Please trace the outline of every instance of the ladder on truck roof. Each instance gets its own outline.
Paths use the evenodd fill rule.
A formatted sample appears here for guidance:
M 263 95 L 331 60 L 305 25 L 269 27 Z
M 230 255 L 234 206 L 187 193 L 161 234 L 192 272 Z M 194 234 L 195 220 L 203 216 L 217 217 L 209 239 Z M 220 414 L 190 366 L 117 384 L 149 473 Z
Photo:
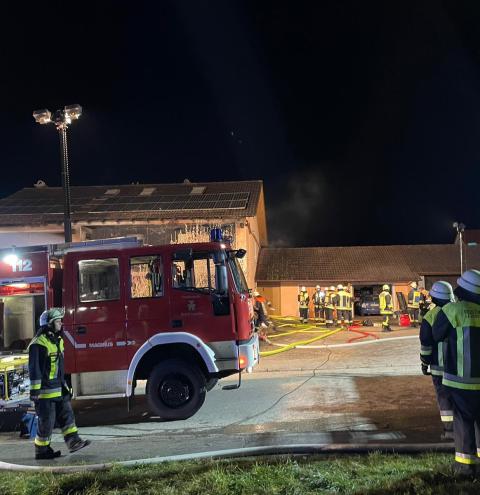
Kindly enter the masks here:
M 143 244 L 142 240 L 136 237 L 132 236 L 130 237 L 123 237 L 108 239 L 102 239 L 87 241 L 83 241 L 51 245 L 50 246 L 50 254 L 56 256 L 62 256 L 69 252 L 82 251 L 102 250 L 107 249 L 118 249 L 136 247 L 142 246 Z

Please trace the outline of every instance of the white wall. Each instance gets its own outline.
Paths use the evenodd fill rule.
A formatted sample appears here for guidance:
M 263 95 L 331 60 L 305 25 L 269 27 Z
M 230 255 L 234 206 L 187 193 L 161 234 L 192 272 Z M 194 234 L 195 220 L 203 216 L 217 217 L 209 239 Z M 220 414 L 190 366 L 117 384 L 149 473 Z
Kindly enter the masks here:
M 13 247 L 13 245 L 18 247 L 25 246 L 64 243 L 64 238 L 63 233 L 33 232 L 12 232 L 10 233 L 0 233 L 0 249 Z

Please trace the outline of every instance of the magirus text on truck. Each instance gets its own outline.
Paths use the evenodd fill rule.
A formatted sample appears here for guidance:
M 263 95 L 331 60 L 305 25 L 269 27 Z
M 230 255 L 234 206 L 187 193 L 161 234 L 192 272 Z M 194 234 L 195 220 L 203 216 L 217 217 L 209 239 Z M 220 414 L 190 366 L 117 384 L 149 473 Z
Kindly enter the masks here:
M 45 306 L 65 306 L 64 330 L 66 372 L 70 375 L 75 399 L 132 398 L 140 384 L 144 384 L 149 406 L 156 415 L 166 419 L 184 419 L 193 415 L 202 406 L 207 392 L 221 378 L 251 369 L 259 362 L 258 337 L 254 330 L 252 301 L 238 259 L 245 255 L 245 250 L 233 250 L 228 242 L 223 241 L 219 229 L 213 229 L 211 242 L 160 246 L 143 246 L 134 238 L 126 238 L 15 249 L 15 253 L 5 250 L 0 255 L 0 297 L 8 292 L 13 299 L 16 290 L 38 298 L 31 305 L 27 319 L 43 310 Z M 18 334 L 17 325 L 7 326 L 3 330 L 2 350 L 19 351 L 34 335 Z

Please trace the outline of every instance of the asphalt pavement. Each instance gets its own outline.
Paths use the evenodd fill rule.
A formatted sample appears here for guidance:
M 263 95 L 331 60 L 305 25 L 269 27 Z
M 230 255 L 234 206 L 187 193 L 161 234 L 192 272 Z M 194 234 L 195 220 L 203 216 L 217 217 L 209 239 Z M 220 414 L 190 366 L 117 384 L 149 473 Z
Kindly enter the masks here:
M 130 413 L 126 412 L 126 401 L 121 399 L 102 401 L 77 401 L 75 405 L 77 422 L 82 437 L 93 440 L 89 449 L 51 461 L 34 461 L 32 441 L 20 439 L 16 433 L 0 433 L 0 461 L 33 465 L 90 464 L 254 446 L 324 443 L 384 443 L 439 442 L 441 427 L 430 378 L 420 374 L 418 360 L 418 341 L 413 334 L 408 337 L 361 345 L 329 348 L 297 349 L 263 359 L 253 374 L 245 375 L 240 390 L 224 391 L 220 386 L 235 382 L 235 378 L 223 379 L 207 396 L 204 406 L 194 417 L 184 421 L 164 422 L 148 413 L 144 397 L 137 397 Z M 67 452 L 60 435 L 54 434 L 52 444 Z

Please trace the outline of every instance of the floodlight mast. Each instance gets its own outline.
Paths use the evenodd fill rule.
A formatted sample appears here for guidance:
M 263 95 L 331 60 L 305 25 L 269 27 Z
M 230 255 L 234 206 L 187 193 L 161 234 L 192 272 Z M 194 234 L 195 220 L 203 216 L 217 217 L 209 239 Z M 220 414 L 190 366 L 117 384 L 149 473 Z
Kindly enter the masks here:
M 460 276 L 463 272 L 463 233 L 465 229 L 465 224 L 459 222 L 455 222 L 454 221 L 453 226 L 456 230 L 459 238 L 460 254 Z
M 60 153 L 62 168 L 62 186 L 64 193 L 64 234 L 65 242 L 72 242 L 71 209 L 69 166 L 67 135 L 67 130 L 72 121 L 78 119 L 82 113 L 82 107 L 77 104 L 73 105 L 65 106 L 63 110 L 58 110 L 54 113 L 53 120 L 51 112 L 46 109 L 38 110 L 33 112 L 33 116 L 36 122 L 40 124 L 47 124 L 54 123 L 59 133 L 60 143 Z

